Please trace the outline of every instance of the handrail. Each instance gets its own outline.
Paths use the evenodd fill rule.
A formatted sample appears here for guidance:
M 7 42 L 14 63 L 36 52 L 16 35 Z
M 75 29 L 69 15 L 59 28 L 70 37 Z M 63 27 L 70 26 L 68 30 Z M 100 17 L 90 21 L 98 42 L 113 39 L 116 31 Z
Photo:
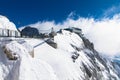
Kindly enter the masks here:
M 0 28 L 0 37 L 20 37 L 20 32 L 19 32 L 16 30 L 12 30 Z

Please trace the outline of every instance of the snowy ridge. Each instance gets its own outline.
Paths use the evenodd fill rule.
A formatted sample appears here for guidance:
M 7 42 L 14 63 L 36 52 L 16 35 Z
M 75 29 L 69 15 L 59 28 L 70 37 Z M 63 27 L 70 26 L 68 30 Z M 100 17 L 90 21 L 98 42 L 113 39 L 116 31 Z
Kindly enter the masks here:
M 61 32 L 57 33 L 57 34 L 54 38 L 54 42 L 57 43 L 57 49 L 56 49 L 52 47 L 43 40 L 37 39 L 29 39 L 23 38 L 22 41 L 20 39 L 9 41 L 9 38 L 6 38 L 8 42 L 3 43 L 4 39 L 1 38 L 0 45 L 0 80 L 120 80 L 118 73 L 115 67 L 116 65 L 117 69 L 120 69 L 118 65 L 106 58 L 101 55 L 94 49 L 94 45 L 87 39 L 83 36 L 82 37 L 80 32 L 80 34 L 76 34 L 75 32 L 71 32 L 67 30 L 62 30 Z M 4 48 L 6 48 L 8 52 L 9 51 L 11 55 L 16 56 L 17 56 L 17 59 L 15 60 L 9 60 L 7 54 L 5 54 Z M 34 58 L 31 57 L 29 53 L 29 50 L 31 50 L 31 48 L 41 43 L 43 42 L 45 42 L 44 43 L 34 48 Z M 22 43 L 21 42 L 26 42 L 24 43 L 20 44 Z M 29 47 L 28 45 L 29 43 Z
M 15 24 L 13 22 L 9 21 L 9 19 L 7 17 L 0 15 L 0 28 L 5 29 L 13 30 L 17 30 Z

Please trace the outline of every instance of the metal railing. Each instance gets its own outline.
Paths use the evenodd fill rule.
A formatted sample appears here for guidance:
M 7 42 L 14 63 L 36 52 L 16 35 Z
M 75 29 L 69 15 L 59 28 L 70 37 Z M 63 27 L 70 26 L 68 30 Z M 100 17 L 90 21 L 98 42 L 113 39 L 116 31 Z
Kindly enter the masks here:
M 20 37 L 20 32 L 16 30 L 14 30 L 4 29 L 0 28 L 0 37 Z

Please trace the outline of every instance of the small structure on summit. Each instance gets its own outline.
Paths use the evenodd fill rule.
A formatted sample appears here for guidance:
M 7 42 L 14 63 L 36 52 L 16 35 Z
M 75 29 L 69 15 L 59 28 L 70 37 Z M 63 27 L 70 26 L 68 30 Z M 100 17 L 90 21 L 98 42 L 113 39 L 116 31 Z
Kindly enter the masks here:
M 49 37 L 54 40 L 54 36 L 58 35 L 57 34 L 54 30 L 53 26 L 51 29 L 51 33 L 49 33 Z
M 74 27 L 70 27 L 70 28 L 63 29 L 71 32 L 79 33 L 82 33 L 82 30 L 78 28 Z
M 57 48 L 57 43 L 54 42 L 54 36 L 58 35 L 57 34 L 54 30 L 52 26 L 51 31 L 49 34 L 50 39 L 49 39 L 46 41 L 48 44 L 54 48 Z
M 76 33 L 77 34 L 81 37 L 83 37 L 82 30 L 82 29 L 74 27 L 71 27 L 64 29 L 65 30 Z

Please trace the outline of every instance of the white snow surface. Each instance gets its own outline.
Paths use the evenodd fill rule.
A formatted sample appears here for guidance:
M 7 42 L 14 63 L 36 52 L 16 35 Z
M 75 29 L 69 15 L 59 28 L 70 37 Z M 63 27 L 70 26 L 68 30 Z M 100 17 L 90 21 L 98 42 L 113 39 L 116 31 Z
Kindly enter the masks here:
M 15 24 L 13 22 L 9 21 L 9 19 L 7 17 L 0 15 L 0 28 L 5 29 L 13 30 L 17 30 Z
M 11 50 L 12 55 L 13 54 L 15 53 L 19 56 L 17 60 L 16 61 L 8 60 L 2 49 L 2 46 L 0 49 L 0 80 L 57 80 L 57 78 L 52 69 L 50 65 L 43 61 L 39 59 L 32 58 L 29 54 L 26 48 L 20 44 L 15 41 L 13 41 L 7 44 L 4 45 L 7 47 L 7 50 Z
M 91 63 L 89 58 L 86 55 L 82 49 L 85 47 L 83 42 L 81 38 L 76 34 L 68 31 L 63 30 L 61 34 L 58 33 L 57 36 L 54 37 L 54 40 L 57 44 L 58 48 L 56 49 L 47 44 L 44 40 L 38 39 L 25 39 L 23 38 L 22 40 L 20 39 L 15 40 L 6 42 L 4 44 L 4 40 L 0 39 L 0 61 L 0 80 L 85 80 L 85 72 L 83 72 L 83 68 L 82 64 L 84 63 L 88 68 L 94 68 L 93 64 Z M 2 46 L 6 46 L 7 48 L 11 53 L 12 54 L 17 54 L 18 58 L 17 60 L 8 60 L 7 56 L 6 55 L 3 51 Z M 96 63 L 97 63 L 99 67 L 105 69 L 100 73 L 104 73 L 100 75 L 102 75 L 104 74 L 103 78 L 100 79 L 103 80 L 108 80 L 109 78 L 110 77 L 106 75 L 108 74 L 103 65 L 100 61 L 96 59 Z M 76 62 L 73 62 L 73 59 L 70 57 L 72 56 L 74 52 L 76 52 L 80 55 Z M 31 45 L 33 49 L 34 47 L 34 58 L 32 58 L 29 54 L 29 50 L 31 49 Z M 70 45 L 73 45 L 81 49 L 80 51 L 76 51 L 76 49 Z M 25 44 L 24 45 L 19 42 L 25 42 Z M 116 76 L 117 76 L 115 73 L 113 74 Z M 88 80 L 92 80 L 92 77 L 91 79 Z M 112 70 L 111 72 L 113 73 Z M 9 39 L 8 37 L 7 39 Z M 88 51 L 89 53 L 89 50 Z

